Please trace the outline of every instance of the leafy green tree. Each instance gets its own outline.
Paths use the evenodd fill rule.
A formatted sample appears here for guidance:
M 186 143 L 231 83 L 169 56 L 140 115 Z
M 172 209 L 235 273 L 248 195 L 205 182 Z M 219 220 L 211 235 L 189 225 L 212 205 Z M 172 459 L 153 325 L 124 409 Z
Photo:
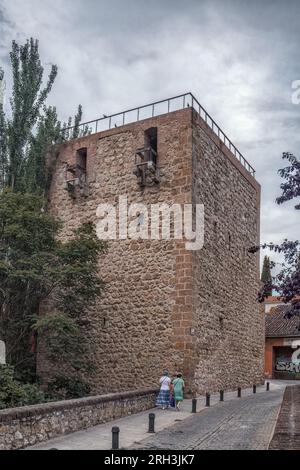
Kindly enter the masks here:
M 98 275 L 98 257 L 106 247 L 97 237 L 92 224 L 85 224 L 75 231 L 72 238 L 63 244 L 57 238 L 61 224 L 43 210 L 44 202 L 43 198 L 36 195 L 16 193 L 6 190 L 0 194 L 0 337 L 6 342 L 7 362 L 14 366 L 18 379 L 33 381 L 36 377 L 36 349 L 33 343 L 37 333 L 46 347 L 47 356 L 53 362 L 65 363 L 70 373 L 80 370 L 84 365 L 80 358 L 88 346 L 84 339 L 84 331 L 88 324 L 84 314 L 100 294 L 103 284 Z M 51 308 L 46 315 L 40 315 L 40 306 L 48 300 Z
M 272 278 L 271 271 L 270 258 L 267 256 L 264 257 L 263 267 L 262 271 L 261 280 L 264 284 L 265 290 L 267 296 L 271 296 L 272 294 Z
M 67 396 L 86 393 L 88 389 L 77 372 L 91 365 L 80 360 L 88 346 L 83 333 L 88 324 L 83 314 L 100 294 L 103 284 L 98 275 L 97 259 L 106 247 L 97 238 L 92 224 L 82 225 L 65 244 L 58 240 L 61 223 L 45 212 L 45 197 L 51 181 L 51 163 L 47 157 L 52 145 L 90 133 L 88 126 L 81 125 L 82 109 L 80 104 L 73 121 L 71 117 L 63 125 L 58 118 L 56 108 L 47 106 L 46 101 L 57 74 L 57 67 L 53 65 L 47 79 L 43 79 L 44 71 L 39 57 L 38 41 L 31 39 L 21 46 L 13 41 L 10 55 L 13 81 L 13 89 L 10 101 L 11 112 L 7 118 L 0 98 L 0 337 L 6 342 L 7 360 L 14 368 L 15 377 L 23 381 L 36 381 L 36 343 L 38 339 L 50 361 L 64 363 L 68 371 L 68 377 L 59 369 L 61 374 L 51 386 L 57 395 L 61 386 Z M 4 79 L 4 73 L 0 68 L 0 86 Z M 47 302 L 52 307 L 42 316 Z M 18 396 L 17 387 L 11 386 Z
M 45 195 L 50 187 L 52 172 L 51 162 L 47 161 L 47 154 L 52 145 L 60 143 L 71 138 L 74 139 L 80 137 L 89 133 L 89 129 L 85 126 L 82 128 L 80 124 L 82 117 L 82 106 L 79 104 L 77 112 L 74 117 L 74 126 L 70 130 L 65 128 L 72 124 L 72 118 L 70 117 L 67 124 L 63 122 L 63 126 L 58 119 L 56 107 L 44 107 L 44 115 L 41 116 L 38 122 L 36 132 L 32 135 L 30 139 L 20 187 L 24 191 Z
M 251 247 L 248 251 L 253 253 L 257 251 L 261 248 L 270 250 L 283 255 L 284 259 L 281 270 L 274 278 L 271 286 L 265 284 L 259 293 L 258 300 L 262 303 L 267 296 L 270 288 L 275 289 L 284 302 L 288 304 L 285 317 L 290 318 L 295 316 L 300 319 L 300 240 L 285 240 L 280 244 L 268 243 L 258 246 Z M 297 200 L 300 196 L 300 161 L 292 153 L 284 152 L 282 158 L 288 162 L 288 165 L 278 171 L 279 175 L 284 179 L 280 186 L 282 193 L 276 200 L 276 204 L 282 204 L 291 200 Z M 295 210 L 300 210 L 300 205 L 298 201 L 295 206 Z

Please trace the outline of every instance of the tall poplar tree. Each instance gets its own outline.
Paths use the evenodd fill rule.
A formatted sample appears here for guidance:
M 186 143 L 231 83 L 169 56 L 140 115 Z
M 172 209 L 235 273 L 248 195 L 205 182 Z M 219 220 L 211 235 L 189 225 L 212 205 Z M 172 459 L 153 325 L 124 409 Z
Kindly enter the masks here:
M 31 38 L 24 45 L 20 45 L 13 41 L 10 56 L 13 82 L 12 95 L 10 99 L 11 113 L 10 118 L 5 115 L 3 105 L 0 99 L 0 190 L 6 187 L 10 187 L 13 191 L 32 192 L 44 195 L 50 180 L 49 168 L 47 168 L 45 159 L 48 147 L 53 144 L 88 134 L 89 129 L 80 125 L 82 117 L 82 108 L 80 104 L 74 119 L 74 125 L 72 129 L 64 129 L 72 126 L 73 118 L 69 117 L 68 122 L 62 124 L 57 115 L 57 111 L 55 107 L 46 106 L 46 100 L 51 90 L 57 75 L 57 66 L 53 64 L 44 86 L 44 70 L 41 64 L 39 52 L 38 41 Z M 4 72 L 0 68 L 0 86 L 4 79 Z
M 44 70 L 41 64 L 38 47 L 38 41 L 32 38 L 24 44 L 20 46 L 14 40 L 12 43 L 12 49 L 10 55 L 13 79 L 12 94 L 10 101 L 12 117 L 6 121 L 7 131 L 7 137 L 8 159 L 7 180 L 8 186 L 15 190 L 22 189 L 22 176 L 24 169 L 26 158 L 26 151 L 28 147 L 34 127 L 37 123 L 46 100 L 51 89 L 57 74 L 57 65 L 52 65 L 46 84 L 43 88 L 43 76 Z
M 263 267 L 262 271 L 261 280 L 264 284 L 265 291 L 267 296 L 271 296 L 272 294 L 272 279 L 270 262 L 270 258 L 267 256 L 264 257 Z
M 3 97 L 4 89 L 4 72 L 0 67 L 0 190 L 4 187 L 6 183 L 7 167 L 7 132 L 5 116 L 4 112 L 3 103 L 4 95 Z

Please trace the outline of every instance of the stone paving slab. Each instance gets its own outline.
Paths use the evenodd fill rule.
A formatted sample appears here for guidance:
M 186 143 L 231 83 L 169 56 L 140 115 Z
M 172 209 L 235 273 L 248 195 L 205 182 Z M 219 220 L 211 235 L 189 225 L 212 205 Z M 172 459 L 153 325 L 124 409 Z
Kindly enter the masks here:
M 242 398 L 237 398 L 237 391 L 225 392 L 225 403 L 219 403 L 219 394 L 211 396 L 211 406 L 208 410 L 205 406 L 205 396 L 198 397 L 197 410 L 197 415 L 191 415 L 191 400 L 184 400 L 182 410 L 178 412 L 172 409 L 166 410 L 155 409 L 149 410 L 143 412 L 89 428 L 85 430 L 62 436 L 25 448 L 29 450 L 45 450 L 53 448 L 64 450 L 71 449 L 83 450 L 88 449 L 92 450 L 111 449 L 111 430 L 114 425 L 120 427 L 120 448 L 132 448 L 151 436 L 153 436 L 148 434 L 148 416 L 150 412 L 154 412 L 156 416 L 155 421 L 155 428 L 157 433 L 175 425 L 176 428 L 192 417 L 202 417 L 205 412 L 216 409 L 215 418 L 215 422 L 221 422 L 217 425 L 222 427 L 223 420 L 229 419 L 223 416 L 222 407 L 228 403 L 235 402 L 241 404 L 250 399 L 255 401 L 257 397 L 264 396 L 267 404 L 268 396 L 272 398 L 272 393 L 279 392 L 278 399 L 281 402 L 286 383 L 283 381 L 270 381 L 271 385 L 271 392 L 265 392 L 265 386 L 258 386 L 256 395 L 253 394 L 252 388 L 242 390 Z M 251 416 L 251 407 L 247 412 L 247 407 L 239 406 L 240 421 L 248 411 Z M 263 411 L 263 407 L 259 407 L 258 415 Z M 179 428 L 178 435 L 182 435 L 185 431 L 180 432 Z

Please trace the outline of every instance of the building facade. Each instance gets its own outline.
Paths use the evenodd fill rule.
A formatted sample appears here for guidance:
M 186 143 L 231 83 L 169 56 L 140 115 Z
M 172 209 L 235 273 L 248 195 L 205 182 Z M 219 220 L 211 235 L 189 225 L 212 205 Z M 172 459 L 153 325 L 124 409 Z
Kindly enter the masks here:
M 265 350 L 265 374 L 266 378 L 282 379 L 286 380 L 288 379 L 295 380 L 300 379 L 300 341 L 299 318 L 295 317 L 287 318 L 285 316 L 288 306 L 282 303 L 279 298 L 274 296 L 266 299 L 265 306 L 266 335 Z M 273 304 L 273 308 L 269 307 Z
M 85 312 L 90 324 L 86 332 L 93 351 L 97 370 L 94 376 L 88 378 L 93 391 L 99 393 L 136 389 L 156 385 L 163 369 L 182 372 L 187 384 L 187 392 L 193 393 L 248 386 L 263 381 L 264 319 L 256 300 L 259 284 L 259 256 L 248 253 L 248 248 L 259 243 L 260 186 L 254 178 L 252 169 L 221 130 L 208 123 L 207 113 L 203 115 L 202 108 L 195 109 L 195 102 L 184 102 L 183 109 L 172 111 L 168 107 L 167 112 L 145 119 L 138 113 L 138 120 L 129 124 L 111 125 L 109 129 L 69 141 L 58 147 L 55 168 L 49 196 L 50 212 L 65 223 L 61 237 L 68 240 L 74 228 L 87 221 L 97 222 L 97 208 L 100 204 L 119 205 L 119 196 L 126 196 L 128 204 L 142 203 L 148 206 L 160 204 L 173 205 L 204 204 L 204 246 L 197 250 L 188 250 L 184 239 L 120 239 L 108 241 L 108 252 L 99 259 L 99 273 L 106 283 L 105 291 L 95 307 Z M 38 374 L 49 378 L 54 372 L 40 348 L 38 359 Z M 136 213 L 141 225 L 151 223 Z

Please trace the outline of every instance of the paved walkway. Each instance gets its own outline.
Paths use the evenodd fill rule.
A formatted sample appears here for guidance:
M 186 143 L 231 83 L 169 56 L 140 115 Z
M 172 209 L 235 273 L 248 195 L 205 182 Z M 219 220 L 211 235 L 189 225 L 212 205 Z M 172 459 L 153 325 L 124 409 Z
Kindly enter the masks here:
M 131 447 L 135 449 L 151 449 L 189 450 L 208 449 L 212 450 L 245 449 L 267 449 L 272 435 L 282 400 L 283 390 L 279 389 L 258 394 L 217 404 L 211 409 L 205 409 L 201 413 L 189 418 L 177 425 L 164 430 L 136 445 Z
M 133 449 L 150 448 L 180 449 L 217 448 L 266 448 L 270 441 L 286 385 L 292 383 L 285 381 L 271 381 L 270 392 L 265 392 L 265 386 L 257 387 L 257 393 L 253 394 L 252 389 L 242 390 L 242 398 L 237 398 L 237 392 L 226 392 L 224 404 L 219 402 L 219 395 L 212 395 L 210 408 L 205 408 L 205 397 L 198 397 L 197 415 L 191 415 L 191 400 L 184 400 L 182 411 L 154 409 L 128 416 L 114 421 L 53 439 L 27 448 L 32 450 L 36 449 L 43 450 L 54 448 L 62 450 L 72 449 L 85 450 L 111 449 L 111 428 L 117 425 L 120 429 L 120 447 Z M 148 435 L 148 416 L 149 412 L 155 412 L 155 435 Z

